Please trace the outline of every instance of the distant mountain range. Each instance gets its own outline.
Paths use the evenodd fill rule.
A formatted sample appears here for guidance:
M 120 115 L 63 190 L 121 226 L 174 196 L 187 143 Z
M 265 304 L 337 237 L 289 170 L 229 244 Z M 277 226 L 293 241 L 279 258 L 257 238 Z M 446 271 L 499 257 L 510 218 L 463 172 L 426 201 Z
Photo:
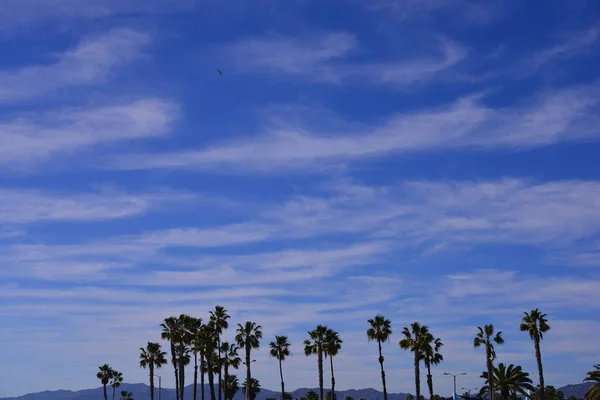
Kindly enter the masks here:
M 100 386 L 99 388 L 76 391 L 65 390 L 49 391 L 28 394 L 19 397 L 5 398 L 0 398 L 0 400 L 103 400 L 103 390 Z M 383 400 L 383 393 L 373 388 L 355 390 L 336 391 L 338 400 L 344 400 L 346 396 L 350 396 L 357 400 L 361 399 L 372 400 Z M 138 384 L 123 384 L 117 389 L 115 399 L 118 399 L 121 390 L 126 390 L 133 393 L 134 400 L 144 400 L 149 399 L 149 386 L 145 384 L 140 383 Z M 583 395 L 591 383 L 583 383 L 579 384 L 569 385 L 558 389 L 563 392 L 566 398 L 573 396 L 579 399 L 583 398 Z M 279 399 L 280 392 L 273 391 L 266 389 L 262 389 L 255 400 L 265 400 L 269 397 Z M 312 390 L 318 393 L 318 388 L 300 388 L 291 392 L 293 398 L 300 398 L 306 395 L 308 391 Z M 163 388 L 162 391 L 161 400 L 175 400 L 175 389 Z M 407 393 L 388 393 L 388 400 L 406 400 Z M 185 387 L 184 399 L 192 400 L 193 392 L 193 384 Z M 240 390 L 236 395 L 233 400 L 244 400 L 243 394 Z M 209 399 L 209 386 L 205 384 L 206 399 Z M 112 399 L 112 388 L 108 387 L 109 399 Z M 158 388 L 156 388 L 155 399 L 158 400 Z M 198 392 L 198 400 L 201 396 Z
M 23 396 L 10 398 L 0 398 L 0 400 L 103 400 L 103 390 L 101 386 L 99 388 L 76 391 L 63 390 L 53 391 L 47 391 L 29 394 Z M 383 400 L 383 393 L 371 388 L 356 390 L 336 391 L 338 400 L 344 400 L 346 396 L 351 396 L 356 400 L 362 399 L 371 400 Z M 120 391 L 125 390 L 132 392 L 134 400 L 144 400 L 149 399 L 150 387 L 146 384 L 138 383 L 140 384 L 122 384 L 116 391 L 115 400 L 119 398 Z M 265 400 L 268 398 L 273 397 L 279 400 L 281 393 L 262 388 L 256 399 L 257 400 Z M 161 400 L 176 400 L 175 389 L 167 388 L 162 388 Z M 312 390 L 318 393 L 319 389 L 301 388 L 291 392 L 294 399 L 305 396 L 308 391 Z M 388 400 L 406 400 L 406 394 L 404 393 L 388 393 Z M 193 384 L 185 387 L 184 400 L 193 400 Z M 244 400 L 244 397 L 240 389 L 233 400 Z M 209 384 L 205 385 L 206 399 L 210 399 Z M 108 386 L 108 398 L 112 400 L 112 388 Z M 155 400 L 158 400 L 158 386 L 155 389 Z M 200 399 L 200 393 L 198 393 L 198 399 Z
M 567 399 L 572 396 L 573 396 L 579 399 L 583 398 L 584 394 L 589 387 L 593 385 L 593 382 L 586 382 L 584 383 L 567 385 L 558 389 L 563 393 L 565 398 Z

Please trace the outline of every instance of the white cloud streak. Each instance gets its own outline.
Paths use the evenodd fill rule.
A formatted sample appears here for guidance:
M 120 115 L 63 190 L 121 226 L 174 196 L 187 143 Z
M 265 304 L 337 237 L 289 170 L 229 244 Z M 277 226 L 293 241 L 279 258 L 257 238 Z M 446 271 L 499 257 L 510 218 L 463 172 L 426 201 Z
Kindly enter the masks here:
M 86 85 L 96 85 L 104 83 L 108 78 L 115 68 L 127 64 L 140 57 L 143 49 L 150 41 L 150 37 L 143 33 L 129 29 L 114 29 L 106 33 L 85 39 L 74 48 L 56 56 L 56 62 L 47 65 L 23 67 L 15 70 L 0 70 L 0 103 L 13 103 L 35 98 L 65 88 Z
M 76 193 L 46 193 L 39 191 L 15 189 L 0 189 L 0 223 L 6 226 L 12 225 L 53 221 L 95 221 L 109 219 L 117 219 L 142 214 L 162 206 L 197 199 L 196 195 L 166 191 L 162 192 L 137 194 L 130 194 L 112 190 L 99 191 L 86 194 Z
M 444 107 L 413 113 L 400 113 L 388 119 L 385 123 L 361 130 L 322 132 L 317 128 L 310 130 L 293 126 L 279 126 L 269 129 L 268 133 L 251 140 L 239 140 L 202 149 L 156 154 L 131 154 L 116 159 L 113 165 L 105 167 L 128 170 L 169 169 L 209 170 L 213 172 L 247 174 L 255 173 L 272 174 L 287 172 L 315 172 L 342 163 L 365 160 L 399 154 L 432 151 L 447 149 L 471 149 L 482 150 L 503 149 L 520 150 L 546 146 L 561 142 L 594 141 L 600 137 L 600 87 L 596 84 L 543 93 L 522 105 L 506 108 L 492 108 L 483 104 L 479 95 L 461 99 Z
M 159 230 L 59 245 L 25 244 L 5 245 L 1 260 L 6 266 L 3 275 L 75 282 L 104 281 L 111 284 L 134 278 L 139 285 L 160 286 L 191 286 L 276 283 L 308 280 L 337 275 L 343 268 L 354 268 L 388 262 L 408 250 L 422 257 L 433 251 L 439 252 L 485 244 L 507 244 L 538 248 L 549 254 L 570 257 L 570 265 L 578 265 L 579 243 L 600 236 L 600 183 L 595 181 L 570 181 L 539 183 L 509 179 L 501 181 L 481 182 L 410 182 L 391 187 L 362 187 L 346 183 L 332 184 L 322 197 L 300 197 L 279 205 L 270 204 L 250 221 L 218 226 Z M 73 208 L 72 214 L 50 207 L 48 213 L 21 212 L 21 219 L 43 219 L 54 213 L 55 218 L 81 218 L 97 212 L 93 202 Z M 275 244 L 283 240 L 294 244 L 279 250 L 224 255 L 219 249 L 254 244 Z M 106 219 L 121 203 L 117 200 L 100 208 Z M 308 240 L 326 243 L 319 246 L 310 241 L 300 249 L 294 247 Z M 177 253 L 184 248 L 183 256 Z
M 533 74 L 548 64 L 558 60 L 572 58 L 591 49 L 598 41 L 600 32 L 600 28 L 596 27 L 592 27 L 584 31 L 576 32 L 569 35 L 563 42 L 551 47 L 536 52 L 526 59 L 517 72 Z
M 343 32 L 316 35 L 300 38 L 277 36 L 244 40 L 236 43 L 229 48 L 227 52 L 234 68 L 239 71 L 263 74 L 271 74 L 275 76 L 288 75 L 296 77 L 300 76 L 311 81 L 326 83 L 360 83 L 391 84 L 403 86 L 431 79 L 435 75 L 459 63 L 465 56 L 465 50 L 457 44 L 446 39 L 438 39 L 433 54 L 417 54 L 415 59 L 405 60 L 361 63 L 348 60 L 352 53 L 359 51 L 359 45 L 354 36 Z
M 431 16 L 439 12 L 441 17 L 445 17 L 449 11 L 461 22 L 466 22 L 471 25 L 485 25 L 497 20 L 504 14 L 502 9 L 506 2 L 495 0 L 485 2 L 469 0 L 374 0 L 368 3 L 371 9 L 383 11 L 387 14 L 401 20 L 420 20 Z
M 2 13 L 0 13 L 0 24 L 4 29 L 9 31 L 29 25 L 47 21 L 59 21 L 86 20 L 104 18 L 121 14 L 134 13 L 147 13 L 180 11 L 189 9 L 199 2 L 195 0 L 68 0 L 2 0 Z
M 173 122 L 178 116 L 178 108 L 174 103 L 156 98 L 144 98 L 130 102 L 120 102 L 108 105 L 70 108 L 55 111 L 24 115 L 0 122 L 0 142 L 4 145 L 0 146 L 0 164 L 5 170 L 16 169 L 42 163 L 52 156 L 59 155 L 63 156 L 92 147 L 143 138 L 160 136 L 168 133 Z

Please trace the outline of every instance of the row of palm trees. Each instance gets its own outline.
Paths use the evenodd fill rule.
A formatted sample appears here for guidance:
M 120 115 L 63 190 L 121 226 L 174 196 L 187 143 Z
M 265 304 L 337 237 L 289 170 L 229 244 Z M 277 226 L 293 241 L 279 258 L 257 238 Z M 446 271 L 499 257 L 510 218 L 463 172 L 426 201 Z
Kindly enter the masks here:
M 112 388 L 112 400 L 115 400 L 115 393 L 117 388 L 120 387 L 124 380 L 122 373 L 114 369 L 107 364 L 103 364 L 105 365 L 100 366 L 98 371 L 96 375 L 101 382 L 103 389 L 104 400 L 108 400 L 107 393 L 107 387 L 109 384 Z M 133 400 L 133 393 L 126 391 L 121 391 L 120 400 Z
M 178 317 L 167 317 L 162 324 L 162 337 L 169 345 L 176 386 L 176 400 L 184 400 L 185 367 L 194 361 L 193 400 L 197 400 L 198 376 L 200 372 L 200 386 L 204 388 L 204 378 L 208 376 L 210 400 L 232 400 L 238 389 L 238 379 L 231 371 L 245 364 L 246 378 L 242 387 L 246 400 L 252 400 L 260 389 L 260 383 L 251 375 L 252 351 L 259 348 L 263 335 L 261 326 L 251 321 L 237 325 L 235 342 L 231 343 L 222 340 L 223 332 L 228 329 L 230 316 L 224 307 L 217 306 L 210 313 L 207 321 L 183 314 Z M 474 347 L 485 349 L 486 370 L 481 376 L 486 383 L 479 394 L 493 399 L 498 395 L 504 400 L 510 395 L 524 394 L 534 389 L 528 374 L 519 366 L 500 364 L 495 366 L 496 355 L 495 346 L 505 343 L 501 332 L 496 332 L 493 325 L 478 326 L 473 342 Z M 444 360 L 440 351 L 443 346 L 441 339 L 434 336 L 426 325 L 415 322 L 403 328 L 399 348 L 413 352 L 416 398 L 421 400 L 421 364 L 427 370 L 427 389 L 431 399 L 435 398 L 431 368 Z M 343 342 L 338 333 L 324 325 L 319 325 L 308 333 L 308 338 L 303 342 L 305 356 L 315 355 L 317 359 L 319 386 L 319 400 L 324 400 L 323 364 L 328 357 L 331 373 L 331 400 L 335 400 L 335 379 L 333 359 L 341 349 Z M 533 342 L 538 369 L 539 381 L 538 400 L 545 400 L 543 372 L 540 344 L 544 334 L 550 329 L 546 315 L 536 309 L 524 313 L 519 327 L 521 331 L 527 332 Z M 388 400 L 382 344 L 388 341 L 392 333 L 391 322 L 381 315 L 368 320 L 367 340 L 377 342 L 384 400 Z M 154 371 L 168 363 L 167 353 L 163 351 L 160 344 L 149 342 L 145 348 L 141 348 L 140 367 L 148 369 L 150 384 L 150 399 L 154 400 Z M 287 400 L 282 363 L 291 355 L 289 337 L 276 335 L 269 345 L 271 357 L 278 359 L 281 384 L 281 400 Z M 595 396 L 589 400 L 600 400 L 597 389 Z M 201 400 L 206 400 L 204 390 L 201 390 Z M 215 390 L 215 376 L 218 380 L 218 390 Z M 239 356 L 238 351 L 242 352 L 245 361 Z
M 249 320 L 244 324 L 238 324 L 234 344 L 222 340 L 223 331 L 228 330 L 230 317 L 225 307 L 217 306 L 210 313 L 209 318 L 205 323 L 202 319 L 183 314 L 178 317 L 167 317 L 161 325 L 162 329 L 161 337 L 169 343 L 171 356 L 170 360 L 174 371 L 177 400 L 184 400 L 185 368 L 193 359 L 194 365 L 193 400 L 197 399 L 198 376 L 200 379 L 200 386 L 204 389 L 205 377 L 207 375 L 211 400 L 231 400 L 238 389 L 238 381 L 236 376 L 230 374 L 231 369 L 238 369 L 242 363 L 246 366 L 246 377 L 242 389 L 247 399 L 251 400 L 260 389 L 259 382 L 251 376 L 251 351 L 259 347 L 262 336 L 262 327 Z M 148 342 L 146 348 L 140 348 L 140 367 L 148 369 L 150 384 L 150 399 L 154 400 L 154 371 L 168 363 L 166 354 L 159 343 Z M 289 354 L 287 337 L 279 337 L 273 345 L 282 361 Z M 244 351 L 244 362 L 240 357 L 237 351 Z M 205 392 L 201 390 L 201 399 L 205 400 Z M 215 390 L 215 376 L 219 390 Z

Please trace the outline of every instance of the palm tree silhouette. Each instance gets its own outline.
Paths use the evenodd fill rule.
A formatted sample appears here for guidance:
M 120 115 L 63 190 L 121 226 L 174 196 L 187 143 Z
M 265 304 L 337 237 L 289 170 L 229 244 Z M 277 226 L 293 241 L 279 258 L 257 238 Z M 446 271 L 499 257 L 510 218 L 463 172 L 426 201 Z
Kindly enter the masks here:
M 443 361 L 443 357 L 439 351 L 443 344 L 440 338 L 434 338 L 434 335 L 429 334 L 426 341 L 427 343 L 425 348 L 423 357 L 424 363 L 427 369 L 427 383 L 431 400 L 433 397 L 433 381 L 431 371 L 431 365 L 437 365 Z
M 502 337 L 502 332 L 500 331 L 494 335 L 494 326 L 491 324 L 486 324 L 483 328 L 478 326 L 478 332 L 473 340 L 473 344 L 476 349 L 481 346 L 485 346 L 486 356 L 486 361 L 487 371 L 490 377 L 493 373 L 493 362 L 496 358 L 495 348 L 492 342 L 499 344 L 503 344 L 504 340 Z M 494 400 L 494 389 L 493 387 L 494 383 L 492 378 L 488 383 L 488 389 L 490 396 L 490 400 Z
M 217 305 L 213 311 L 210 311 L 210 324 L 212 324 L 216 335 L 217 343 L 217 348 L 219 364 L 217 365 L 218 371 L 218 378 L 219 386 L 221 386 L 222 378 L 222 366 L 220 361 L 221 359 L 221 336 L 224 330 L 225 330 L 229 327 L 228 320 L 230 317 L 227 312 L 227 311 L 223 306 Z M 221 400 L 221 390 L 219 390 L 218 399 Z
M 420 362 L 423 358 L 424 352 L 427 345 L 428 335 L 429 334 L 428 327 L 417 322 L 412 322 L 410 331 L 408 327 L 404 327 L 402 333 L 404 338 L 399 341 L 399 345 L 402 349 L 411 351 L 414 355 L 415 387 L 416 385 L 416 399 L 420 399 Z
M 586 392 L 584 396 L 586 400 L 600 400 L 600 364 L 594 365 L 595 370 L 588 372 L 588 376 L 583 381 L 590 382 L 595 382 Z
M 246 378 L 244 388 L 244 392 L 247 400 L 252 393 L 250 386 L 253 383 L 251 375 L 251 368 L 250 366 L 251 362 L 250 357 L 252 349 L 258 349 L 260 346 L 260 339 L 262 339 L 262 327 L 251 321 L 246 321 L 244 325 L 238 324 L 237 333 L 235 339 L 237 343 L 240 347 L 245 349 Z
M 520 330 L 528 333 L 531 339 L 534 343 L 534 347 L 538 370 L 540 390 L 539 391 L 539 400 L 545 400 L 544 385 L 543 369 L 541 355 L 540 342 L 543 338 L 543 334 L 550 330 L 547 319 L 547 315 L 542 313 L 537 308 L 529 312 L 525 312 L 520 325 Z
M 270 349 L 270 356 L 276 358 L 279 363 L 280 376 L 281 384 L 281 400 L 284 400 L 285 394 L 285 390 L 283 374 L 282 369 L 282 363 L 285 359 L 291 355 L 289 348 L 290 344 L 287 336 L 279 336 L 275 335 L 275 341 L 271 341 L 269 345 Z
M 112 399 L 114 400 L 115 398 L 115 390 L 120 386 L 123 381 L 123 376 L 122 372 L 121 372 L 114 370 L 112 375 L 110 384 L 111 384 L 113 390 L 112 393 Z
M 161 351 L 161 345 L 158 343 L 148 342 L 146 348 L 141 348 L 140 359 L 139 363 L 141 368 L 147 369 L 149 370 L 150 390 L 150 396 L 151 400 L 154 400 L 154 370 L 160 368 L 167 363 L 166 356 L 166 352 Z
M 368 320 L 370 327 L 366 332 L 369 341 L 373 341 L 376 340 L 378 344 L 379 356 L 378 360 L 380 364 L 384 398 L 384 400 L 387 400 L 387 393 L 385 373 L 383 363 L 384 365 L 384 358 L 382 354 L 382 343 L 388 341 L 391 334 L 392 334 L 391 325 L 391 321 L 380 315 L 376 315 L 375 318 Z
M 503 363 L 499 363 L 498 367 L 494 367 L 491 381 L 489 378 L 488 372 L 483 372 L 480 377 L 483 378 L 488 385 L 483 387 L 478 395 L 483 398 L 489 391 L 489 382 L 494 381 L 493 387 L 500 392 L 501 400 L 507 400 L 512 393 L 516 399 L 516 394 L 521 394 L 526 398 L 527 394 L 526 390 L 533 392 L 534 388 L 527 372 L 523 372 L 521 366 L 515 366 L 511 364 L 507 366 Z
M 331 386 L 332 400 L 336 400 L 335 387 L 335 379 L 333 361 L 333 357 L 337 355 L 342 346 L 343 342 L 339 336 L 339 333 L 328 328 L 325 338 L 324 354 L 326 358 L 328 355 L 330 360 L 331 374 Z
M 328 330 L 327 326 L 319 325 L 313 330 L 308 332 L 310 339 L 306 339 L 304 342 L 304 351 L 306 356 L 317 355 L 319 383 L 319 399 L 324 400 L 323 381 L 323 360 L 326 335 Z
M 107 392 L 106 388 L 109 382 L 112 378 L 113 371 L 111 367 L 107 364 L 105 364 L 101 366 L 100 365 L 98 373 L 96 375 L 99 380 L 100 380 L 103 387 L 104 400 L 108 400 L 107 396 Z

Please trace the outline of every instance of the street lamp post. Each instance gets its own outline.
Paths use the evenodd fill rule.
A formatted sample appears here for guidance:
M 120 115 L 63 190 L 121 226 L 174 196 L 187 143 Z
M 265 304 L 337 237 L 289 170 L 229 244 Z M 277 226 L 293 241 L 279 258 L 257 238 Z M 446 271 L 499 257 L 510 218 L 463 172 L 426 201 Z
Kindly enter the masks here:
M 446 372 L 444 372 L 443 375 L 448 375 L 453 377 L 453 384 L 454 382 L 453 389 L 453 400 L 457 400 L 456 389 L 456 377 L 460 375 L 466 375 L 466 373 L 464 372 L 454 374 Z
M 162 383 L 162 377 L 158 375 L 154 375 L 154 377 L 158 377 L 159 381 L 159 387 L 158 396 L 158 400 L 161 400 Z
M 245 400 L 250 400 L 250 390 L 251 384 L 250 379 L 247 378 L 245 388 L 246 388 L 245 393 Z M 242 364 L 247 365 L 248 369 L 250 365 L 245 362 Z M 249 361 L 251 362 L 250 363 L 256 362 L 256 360 L 254 359 Z

